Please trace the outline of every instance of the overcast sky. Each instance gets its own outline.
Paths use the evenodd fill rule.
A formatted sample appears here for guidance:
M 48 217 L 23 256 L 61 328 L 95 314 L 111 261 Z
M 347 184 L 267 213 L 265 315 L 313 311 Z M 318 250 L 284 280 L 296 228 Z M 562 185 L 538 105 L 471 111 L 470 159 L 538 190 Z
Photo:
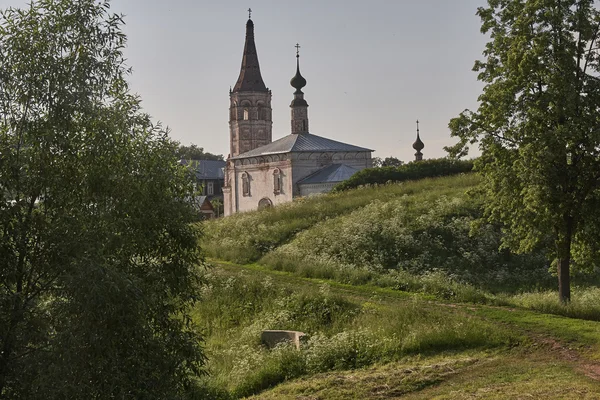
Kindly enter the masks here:
M 480 32 L 480 22 L 475 13 L 485 0 L 293 0 L 112 0 L 112 11 L 125 14 L 128 45 L 125 53 L 134 74 L 130 77 L 132 89 L 141 96 L 146 112 L 172 129 L 172 137 L 186 144 L 194 143 L 214 153 L 227 155 L 229 136 L 228 119 L 229 89 L 237 80 L 242 56 L 249 6 L 255 26 L 255 38 L 263 79 L 273 93 L 273 140 L 290 134 L 290 105 L 294 89 L 288 84 L 295 71 L 295 43 L 301 44 L 301 71 L 307 82 L 304 92 L 308 102 L 311 133 L 376 150 L 374 156 L 394 156 L 406 161 L 414 159 L 415 121 L 420 119 L 425 158 L 445 156 L 442 146 L 453 143 L 447 127 L 449 120 L 466 108 L 475 108 L 482 87 L 471 70 L 475 60 L 480 58 L 486 39 Z M 24 6 L 25 0 L 0 0 L 0 8 Z

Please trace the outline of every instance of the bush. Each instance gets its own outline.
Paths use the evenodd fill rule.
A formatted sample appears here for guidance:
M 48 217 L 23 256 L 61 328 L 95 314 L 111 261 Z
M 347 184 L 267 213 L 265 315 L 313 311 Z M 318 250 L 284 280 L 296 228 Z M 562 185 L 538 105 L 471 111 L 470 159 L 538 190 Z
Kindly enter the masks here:
M 275 249 L 262 258 L 261 262 L 274 268 L 294 272 L 303 276 L 332 279 L 351 284 L 362 284 L 371 282 L 391 271 L 405 272 L 412 276 L 424 275 L 418 281 L 418 291 L 424 291 L 440 298 L 453 299 L 457 298 L 450 283 L 462 282 L 492 290 L 500 287 L 513 289 L 551 280 L 542 254 L 516 255 L 498 249 L 501 242 L 501 232 L 499 228 L 484 223 L 474 235 L 471 231 L 471 224 L 480 217 L 480 205 L 477 199 L 471 198 L 464 193 L 455 193 L 451 196 L 440 196 L 439 192 L 434 193 L 422 192 L 386 201 L 373 200 L 370 204 L 351 213 L 321 222 L 297 235 L 292 241 Z M 460 292 L 461 296 L 470 291 L 472 298 L 482 298 L 473 290 L 465 290 L 469 286 L 463 285 Z M 433 279 L 435 271 L 440 272 L 441 279 Z M 446 281 L 441 287 L 433 284 L 440 280 Z M 404 289 L 401 281 L 394 285 Z M 414 290 L 409 284 L 405 290 Z
M 447 176 L 472 172 L 473 168 L 473 160 L 455 160 L 447 158 L 440 158 L 408 163 L 397 167 L 385 167 L 364 169 L 356 173 L 349 179 L 337 185 L 332 191 L 339 192 L 359 187 L 359 186 L 385 184 L 392 182 L 400 182 L 435 177 Z
M 375 200 L 385 202 L 405 195 L 422 194 L 429 196 L 442 196 L 467 190 L 479 182 L 479 178 L 473 174 L 467 176 L 459 176 L 442 179 L 428 179 L 408 184 L 392 185 L 357 189 L 352 191 L 298 199 L 293 202 L 259 211 L 241 213 L 224 218 L 202 222 L 205 234 L 200 244 L 208 256 L 239 263 L 247 263 L 255 261 L 279 246 L 293 240 L 298 233 L 306 230 L 325 220 L 334 219 L 352 212 L 365 206 Z M 417 195 L 414 202 L 422 199 Z

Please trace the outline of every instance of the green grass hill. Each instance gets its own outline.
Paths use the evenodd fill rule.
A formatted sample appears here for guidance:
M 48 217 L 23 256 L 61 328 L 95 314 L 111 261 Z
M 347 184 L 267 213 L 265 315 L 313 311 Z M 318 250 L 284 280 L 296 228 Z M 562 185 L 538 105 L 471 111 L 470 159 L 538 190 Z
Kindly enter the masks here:
M 202 398 L 227 399 L 247 397 L 278 399 L 486 398 L 493 399 L 516 398 L 600 398 L 600 289 L 592 284 L 589 276 L 579 276 L 571 305 L 562 306 L 553 290 L 556 282 L 542 253 L 518 255 L 499 249 L 502 228 L 478 222 L 483 208 L 477 193 L 478 178 L 474 173 L 454 176 L 359 188 L 305 199 L 263 211 L 246 213 L 204 223 L 202 246 L 212 266 L 206 269 L 199 302 L 193 312 L 195 320 L 204 333 L 210 375 L 203 379 L 207 389 Z M 287 346 L 266 349 L 260 342 L 260 331 L 267 329 L 284 329 L 304 331 L 309 337 L 300 350 Z

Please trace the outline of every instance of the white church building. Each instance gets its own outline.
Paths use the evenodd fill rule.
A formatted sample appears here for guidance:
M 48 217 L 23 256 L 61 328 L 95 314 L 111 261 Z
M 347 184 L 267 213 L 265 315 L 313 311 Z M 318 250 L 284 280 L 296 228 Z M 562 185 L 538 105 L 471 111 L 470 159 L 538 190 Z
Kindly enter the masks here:
M 301 89 L 306 85 L 306 80 L 301 76 L 299 68 L 299 54 L 297 54 L 297 71 L 290 83 L 296 89 L 291 105 L 291 133 L 272 142 L 272 123 L 271 92 L 266 86 L 261 76 L 254 38 L 254 24 L 250 18 L 246 25 L 246 38 L 240 74 L 235 86 L 230 92 L 230 152 L 225 169 L 225 180 L 223 190 L 225 216 L 239 212 L 250 211 L 291 201 L 295 198 L 329 191 L 338 183 L 347 179 L 358 171 L 372 166 L 371 154 L 373 150 L 332 140 L 309 132 L 308 115 L 308 104 Z

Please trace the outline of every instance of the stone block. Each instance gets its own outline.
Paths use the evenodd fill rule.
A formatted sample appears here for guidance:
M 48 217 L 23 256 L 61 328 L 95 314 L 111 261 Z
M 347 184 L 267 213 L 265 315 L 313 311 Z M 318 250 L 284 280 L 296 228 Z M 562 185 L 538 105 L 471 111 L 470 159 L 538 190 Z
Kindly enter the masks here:
M 308 337 L 305 333 L 297 331 L 279 330 L 264 330 L 261 335 L 261 342 L 269 348 L 274 348 L 278 343 L 288 342 L 292 343 L 299 350 L 302 342 Z

